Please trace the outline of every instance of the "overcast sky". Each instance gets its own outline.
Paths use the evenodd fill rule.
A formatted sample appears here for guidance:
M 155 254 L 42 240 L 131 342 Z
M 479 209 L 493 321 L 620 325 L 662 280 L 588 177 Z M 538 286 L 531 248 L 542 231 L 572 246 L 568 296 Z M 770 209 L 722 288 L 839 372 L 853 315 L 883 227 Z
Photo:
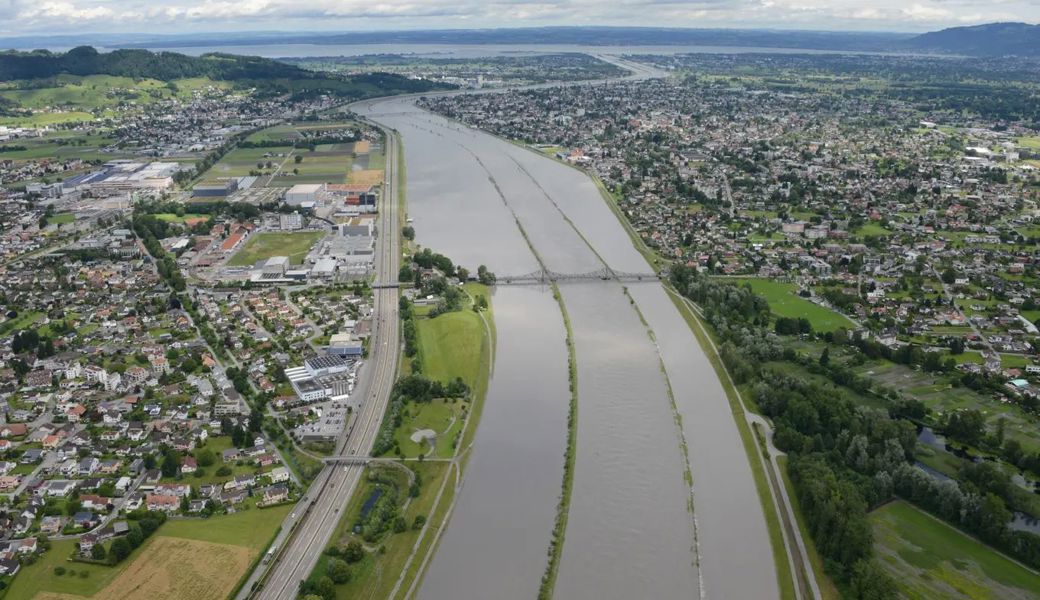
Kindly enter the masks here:
M 252 30 L 335 30 L 340 31 L 576 25 L 625 25 L 694 27 L 794 28 L 835 30 L 924 31 L 945 27 L 999 21 L 1040 22 L 1040 0 L 696 0 L 367 0 L 0 0 L 0 35 L 56 33 L 143 32 L 174 33 Z

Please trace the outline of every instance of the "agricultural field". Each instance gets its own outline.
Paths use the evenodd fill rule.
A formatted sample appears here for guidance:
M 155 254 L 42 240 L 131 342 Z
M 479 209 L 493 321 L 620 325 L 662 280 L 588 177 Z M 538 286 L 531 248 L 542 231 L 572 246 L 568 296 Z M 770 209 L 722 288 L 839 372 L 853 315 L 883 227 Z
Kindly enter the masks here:
M 123 562 L 114 567 L 67 561 L 76 546 L 74 540 L 53 541 L 51 547 L 36 563 L 24 567 L 14 579 L 3 598 L 7 600 L 177 600 L 185 597 L 200 600 L 221 600 L 227 597 L 251 564 L 267 547 L 291 507 L 287 505 L 265 509 L 248 509 L 232 515 L 169 521 Z M 66 569 L 63 575 L 55 574 L 58 567 Z
M 301 264 L 309 251 L 327 233 L 318 231 L 291 233 L 261 233 L 253 235 L 245 244 L 228 262 L 228 266 L 250 266 L 261 260 L 276 256 L 288 256 L 291 264 L 297 265 Z
M 240 177 L 249 176 L 251 172 L 262 171 L 271 173 L 283 162 L 292 150 L 291 145 L 265 148 L 237 148 L 228 153 L 207 172 L 202 179 L 211 179 L 231 177 Z M 267 161 L 273 164 L 269 170 L 266 166 Z
M 221 600 L 229 594 L 237 583 L 236 573 L 245 572 L 251 561 L 250 551 L 245 547 L 158 536 L 148 546 L 143 553 L 99 591 L 87 597 L 93 600 L 174 600 L 185 598 L 200 600 Z M 85 597 L 79 594 L 42 592 L 35 595 L 34 600 L 73 600 Z
M 154 215 L 157 219 L 168 223 L 183 224 L 189 221 L 197 219 L 209 219 L 210 215 L 206 214 L 192 213 L 187 213 L 182 215 L 178 215 L 173 213 L 158 213 Z
M 834 311 L 816 304 L 798 296 L 794 284 L 778 282 L 760 279 L 739 280 L 740 284 L 749 283 L 755 293 L 765 297 L 773 314 L 780 317 L 797 318 L 807 318 L 815 331 L 822 332 L 832 331 L 841 327 L 854 328 L 855 324 L 844 316 Z
M 102 149 L 109 148 L 116 143 L 116 139 L 100 135 L 88 135 L 67 131 L 48 132 L 40 138 L 23 138 L 0 144 L 0 147 L 19 148 L 24 146 L 25 150 L 17 149 L 0 150 L 0 159 L 7 160 L 58 159 L 109 160 L 126 155 L 112 148 L 112 152 L 102 152 Z M 9 124 L 0 119 L 0 125 Z
M 0 118 L 0 125 L 11 125 L 35 126 L 69 122 L 94 120 L 96 114 L 113 109 L 122 104 L 130 103 L 141 105 L 172 98 L 189 99 L 194 91 L 210 87 L 229 89 L 231 84 L 202 78 L 182 79 L 167 83 L 152 79 L 140 79 L 107 75 L 91 75 L 87 76 L 61 75 L 53 79 L 57 83 L 53 87 L 18 89 L 19 82 L 11 82 L 0 89 L 0 97 L 16 102 L 20 107 L 39 111 L 47 108 L 47 112 L 38 112 L 26 117 L 17 116 Z
M 869 515 L 874 530 L 875 546 L 879 562 L 893 576 L 902 595 L 915 600 L 1024 600 L 1040 597 L 1040 575 L 1022 566 L 971 537 L 902 501 L 896 501 L 878 508 Z
M 334 137 L 356 127 L 356 123 L 349 121 L 328 123 L 308 123 L 284 124 L 264 129 L 248 136 L 245 141 L 254 144 L 279 144 L 274 146 L 256 148 L 240 147 L 228 153 L 205 174 L 204 178 L 239 177 L 259 173 L 266 178 L 263 183 L 270 187 L 289 187 L 298 184 L 363 182 L 376 176 L 367 171 L 378 171 L 377 184 L 382 178 L 382 153 L 368 151 L 368 142 L 319 144 L 314 147 L 310 141 L 322 136 Z

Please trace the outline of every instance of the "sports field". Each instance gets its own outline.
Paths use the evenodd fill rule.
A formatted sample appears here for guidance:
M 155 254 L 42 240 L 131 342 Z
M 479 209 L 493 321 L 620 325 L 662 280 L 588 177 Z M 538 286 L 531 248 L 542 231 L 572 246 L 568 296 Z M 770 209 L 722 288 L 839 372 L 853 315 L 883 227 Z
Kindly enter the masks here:
M 879 561 L 895 580 L 903 597 L 922 600 L 1026 600 L 1040 597 L 1040 575 L 1032 572 L 978 541 L 902 501 L 895 501 L 875 510 L 869 515 L 874 529 L 876 549 Z
M 312 246 L 325 235 L 325 232 L 317 232 L 309 231 L 293 233 L 261 233 L 253 235 L 245 244 L 228 262 L 228 266 L 250 266 L 261 260 L 276 256 L 288 256 L 292 265 L 300 265 Z
M 768 301 L 771 310 L 776 316 L 792 318 L 807 318 L 815 331 L 825 332 L 834 330 L 840 327 L 854 328 L 855 324 L 843 315 L 802 298 L 797 295 L 797 289 L 794 284 L 778 282 L 761 279 L 739 280 L 740 284 L 749 283 L 755 293 L 762 296 Z

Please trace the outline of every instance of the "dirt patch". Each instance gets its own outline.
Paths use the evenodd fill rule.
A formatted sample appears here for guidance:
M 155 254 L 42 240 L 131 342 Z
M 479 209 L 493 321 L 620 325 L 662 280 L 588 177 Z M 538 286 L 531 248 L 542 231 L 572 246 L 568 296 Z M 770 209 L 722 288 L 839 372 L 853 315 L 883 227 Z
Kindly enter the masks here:
M 377 185 L 383 182 L 384 172 L 382 169 L 370 169 L 368 170 L 353 171 L 348 173 L 348 183 L 354 184 Z
M 98 593 L 90 597 L 91 600 L 222 600 L 227 597 L 249 565 L 253 554 L 250 548 L 192 540 L 159 536 L 120 574 Z M 34 600 L 83 600 L 84 596 L 44 592 L 36 595 Z

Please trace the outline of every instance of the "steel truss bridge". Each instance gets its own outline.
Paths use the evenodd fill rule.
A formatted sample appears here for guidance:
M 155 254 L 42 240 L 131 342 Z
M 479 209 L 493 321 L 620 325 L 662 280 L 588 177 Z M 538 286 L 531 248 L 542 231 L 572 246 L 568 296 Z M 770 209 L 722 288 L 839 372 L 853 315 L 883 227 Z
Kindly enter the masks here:
M 515 275 L 497 275 L 495 285 L 546 285 L 554 283 L 581 282 L 586 281 L 615 281 L 623 283 L 632 283 L 656 281 L 667 279 L 667 273 L 637 272 L 626 272 L 616 271 L 605 267 L 598 270 L 581 273 L 563 273 L 545 269 L 541 269 L 527 273 Z M 377 282 L 372 285 L 373 288 L 394 288 L 401 287 L 401 282 Z

